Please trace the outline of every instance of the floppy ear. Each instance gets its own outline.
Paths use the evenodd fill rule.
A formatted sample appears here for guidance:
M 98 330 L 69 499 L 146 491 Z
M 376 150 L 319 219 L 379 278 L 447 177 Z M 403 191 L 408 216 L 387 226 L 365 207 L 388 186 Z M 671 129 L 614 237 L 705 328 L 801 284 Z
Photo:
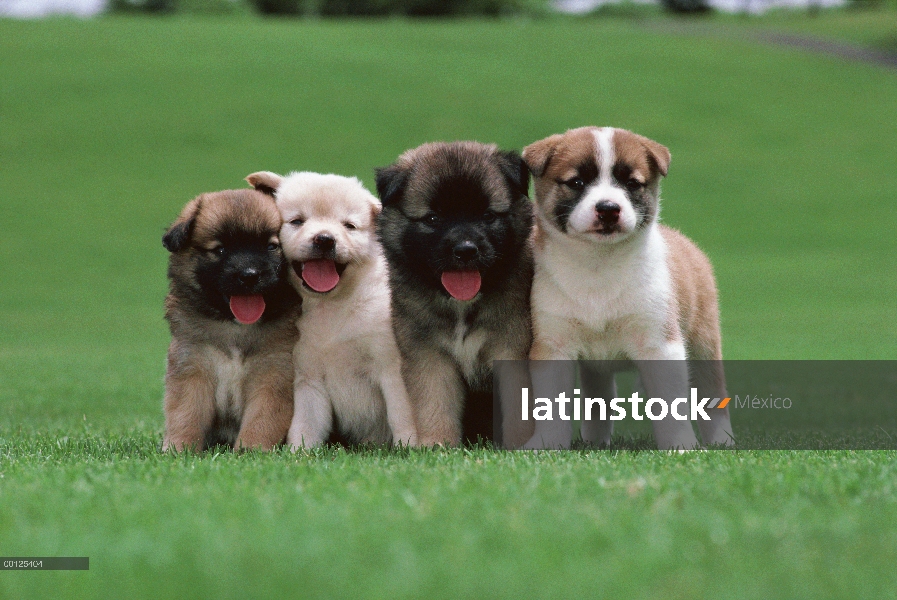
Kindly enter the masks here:
M 195 221 L 200 209 L 201 197 L 197 197 L 186 205 L 177 219 L 169 228 L 162 238 L 163 246 L 170 252 L 175 253 L 181 251 L 188 245 Z
M 529 145 L 523 150 L 522 157 L 529 169 L 535 177 L 541 177 L 547 168 L 549 163 L 555 152 L 558 144 L 563 137 L 561 134 L 555 134 Z
M 282 176 L 272 172 L 266 171 L 262 171 L 248 175 L 245 179 L 248 183 L 258 191 L 273 197 L 275 192 L 282 182 Z
M 498 151 L 497 156 L 500 167 L 503 173 L 508 180 L 514 190 L 524 196 L 528 196 L 529 186 L 529 170 L 526 164 L 518 153 L 514 151 Z
M 669 150 L 664 146 L 648 138 L 642 137 L 642 142 L 646 147 L 650 156 L 657 168 L 660 174 L 665 177 L 667 175 L 671 157 Z
M 396 163 L 387 167 L 375 169 L 377 192 L 383 205 L 388 205 L 398 200 L 406 187 L 409 175 L 409 169 Z

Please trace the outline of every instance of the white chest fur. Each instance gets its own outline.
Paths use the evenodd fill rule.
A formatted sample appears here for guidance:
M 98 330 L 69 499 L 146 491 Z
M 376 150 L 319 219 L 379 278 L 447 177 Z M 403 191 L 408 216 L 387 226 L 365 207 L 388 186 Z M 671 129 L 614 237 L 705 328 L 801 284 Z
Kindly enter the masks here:
M 537 337 L 547 341 L 550 346 L 566 348 L 568 352 L 588 359 L 607 359 L 632 357 L 634 346 L 651 345 L 656 340 L 648 339 L 662 334 L 664 324 L 669 318 L 671 287 L 670 275 L 666 260 L 667 247 L 656 225 L 652 225 L 648 230 L 624 246 L 616 245 L 603 248 L 561 236 L 551 240 L 537 258 L 533 293 L 534 325 Z
M 231 350 L 230 355 L 215 349 L 210 351 L 216 374 L 215 403 L 217 409 L 220 413 L 231 414 L 237 416 L 241 416 L 243 405 L 243 383 L 247 367 L 243 356 L 238 350 Z
M 392 337 L 390 314 L 390 297 L 386 277 L 384 258 L 378 258 L 355 273 L 356 280 L 350 289 L 341 290 L 339 295 L 321 296 L 303 290 L 303 315 L 297 322 L 300 332 L 297 360 L 297 367 L 301 372 L 304 367 L 313 364 L 318 365 L 326 371 L 350 369 L 369 363 L 371 354 L 376 351 L 384 336 Z M 349 363 L 339 362 L 338 355 Z
M 459 313 L 454 331 L 445 339 L 444 346 L 447 352 L 453 356 L 465 378 L 469 381 L 473 380 L 481 366 L 482 361 L 478 359 L 486 340 L 485 332 L 481 330 L 472 331 L 465 321 L 466 308 L 458 307 Z

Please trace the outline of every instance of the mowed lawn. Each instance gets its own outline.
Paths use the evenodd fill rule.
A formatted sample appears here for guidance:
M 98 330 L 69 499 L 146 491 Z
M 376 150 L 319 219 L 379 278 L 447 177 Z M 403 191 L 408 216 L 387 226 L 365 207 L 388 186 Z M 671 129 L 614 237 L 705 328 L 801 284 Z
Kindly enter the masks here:
M 162 377 L 168 334 L 162 315 L 167 259 L 159 237 L 184 203 L 202 191 L 236 187 L 253 170 L 318 170 L 358 176 L 372 186 L 374 169 L 426 140 L 475 139 L 518 149 L 547 135 L 584 124 L 625 126 L 668 145 L 674 157 L 664 191 L 663 219 L 695 239 L 715 264 L 721 292 L 725 356 L 734 359 L 897 359 L 897 209 L 897 72 L 744 41 L 665 35 L 620 21 L 323 22 L 106 18 L 94 21 L 0 22 L 0 556 L 90 556 L 90 572 L 0 572 L 0 597 L 598 597 L 892 597 L 897 586 L 897 455 L 892 452 L 707 452 L 675 457 L 655 452 L 502 453 L 484 449 L 400 452 L 326 450 L 303 454 L 166 456 L 160 454 Z
M 809 14 L 803 10 L 784 10 L 772 11 L 766 14 L 745 19 L 743 15 L 725 15 L 721 20 L 732 25 L 745 26 L 749 29 L 761 26 L 768 31 L 787 32 L 844 41 L 891 52 L 897 52 L 897 0 L 876 0 L 872 2 L 866 2 L 864 7 L 857 9 L 861 3 L 848 4 L 845 8 L 819 11 L 815 14 Z

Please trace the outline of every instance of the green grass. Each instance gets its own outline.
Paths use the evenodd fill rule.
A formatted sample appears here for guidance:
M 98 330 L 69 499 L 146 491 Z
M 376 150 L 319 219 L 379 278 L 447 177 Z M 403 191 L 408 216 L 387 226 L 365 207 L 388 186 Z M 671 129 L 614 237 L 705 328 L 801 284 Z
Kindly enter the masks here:
M 880 0 L 862 5 L 849 5 L 845 8 L 821 10 L 816 13 L 808 13 L 802 10 L 776 10 L 762 15 L 745 18 L 731 19 L 750 28 L 759 27 L 772 30 L 839 40 L 897 53 L 897 3 L 893 0 Z
M 186 200 L 203 191 L 238 186 L 251 171 L 308 169 L 355 174 L 371 185 L 373 167 L 389 163 L 403 150 L 428 140 L 473 138 L 517 149 L 548 134 L 588 123 L 626 126 L 670 146 L 674 160 L 664 190 L 664 220 L 695 239 L 713 260 L 721 289 L 725 356 L 735 359 L 897 359 L 897 278 L 893 276 L 897 223 L 892 191 L 897 188 L 897 74 L 884 69 L 736 40 L 666 36 L 620 21 L 323 22 L 109 18 L 93 21 L 0 22 L 0 491 L 0 555 L 90 555 L 88 573 L 1 573 L 0 597 L 166 597 L 385 596 L 884 597 L 895 590 L 895 456 L 894 452 L 706 453 L 679 457 L 653 452 L 510 454 L 486 450 L 402 453 L 325 451 L 312 454 L 160 456 L 162 375 L 168 334 L 162 316 L 166 259 L 159 236 Z
M 741 13 L 728 13 L 716 11 L 690 16 L 672 15 L 657 4 L 645 4 L 625 0 L 617 3 L 603 5 L 583 17 L 587 19 L 596 18 L 602 20 L 615 19 L 673 31 L 692 31 L 698 34 L 724 35 L 741 34 L 788 34 L 819 39 L 826 39 L 891 52 L 897 52 L 897 0 L 853 0 L 844 6 L 814 10 L 802 8 L 788 8 L 772 9 L 759 14 Z
M 891 598 L 897 579 L 894 575 L 897 465 L 891 453 L 715 452 L 676 457 L 655 452 L 522 454 L 470 451 L 395 453 L 324 450 L 304 455 L 219 455 L 171 459 L 154 452 L 158 436 L 133 435 L 64 442 L 22 440 L 3 450 L 4 507 L 0 517 L 4 552 L 91 555 L 89 573 L 4 573 L 0 582 L 7 597 L 78 595 L 106 597 L 512 597 L 737 598 L 742 597 Z

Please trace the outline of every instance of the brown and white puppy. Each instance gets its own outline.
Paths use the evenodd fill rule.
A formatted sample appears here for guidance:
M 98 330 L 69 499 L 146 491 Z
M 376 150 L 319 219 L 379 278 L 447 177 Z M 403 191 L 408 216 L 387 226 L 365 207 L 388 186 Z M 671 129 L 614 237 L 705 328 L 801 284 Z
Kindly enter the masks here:
M 684 235 L 658 223 L 660 179 L 667 174 L 670 161 L 669 149 L 656 142 L 623 129 L 584 127 L 549 137 L 526 147 L 522 155 L 535 177 L 536 227 L 535 272 L 532 296 L 534 331 L 533 360 L 626 359 L 636 360 L 646 396 L 669 399 L 689 396 L 689 374 L 685 359 L 701 361 L 691 374 L 693 383 L 704 394 L 725 395 L 717 294 L 712 268 L 706 256 Z M 698 446 L 690 421 L 668 418 L 653 422 L 656 442 L 661 449 L 689 449 Z M 570 421 L 539 421 L 528 447 L 569 447 L 571 435 Z M 732 440 L 728 409 L 713 409 L 711 421 L 697 421 L 704 444 L 730 444 Z M 582 434 L 586 441 L 609 444 L 612 422 L 583 422 Z M 613 378 L 600 378 L 610 398 L 613 393 Z M 535 369 L 559 368 L 557 363 L 534 364 Z
M 294 322 L 299 312 L 299 299 L 285 279 L 285 264 L 279 243 L 280 215 L 270 197 L 252 190 L 234 190 L 203 194 L 188 203 L 163 237 L 164 247 L 171 252 L 168 271 L 170 290 L 165 303 L 172 338 L 169 349 L 165 385 L 165 430 L 163 450 L 203 449 L 217 444 L 268 450 L 285 440 L 292 413 L 292 350 L 297 338 Z
M 529 174 L 518 153 L 500 150 L 495 146 L 473 142 L 427 143 L 402 154 L 394 164 L 376 171 L 377 188 L 384 207 L 378 219 L 378 231 L 389 265 L 394 329 L 403 360 L 403 374 L 415 412 L 421 445 L 448 444 L 499 438 L 506 447 L 518 447 L 531 437 L 531 425 L 510 417 L 512 411 L 501 411 L 502 427 L 493 428 L 493 360 L 525 360 L 532 340 L 529 306 L 532 265 L 531 247 L 532 209 L 528 194 Z M 511 389 L 517 384 L 509 379 L 498 382 L 498 387 Z
M 380 444 L 397 443 L 417 445 L 417 434 L 401 374 L 401 359 L 390 324 L 390 298 L 385 261 L 375 234 L 375 219 L 381 209 L 380 202 L 355 178 L 306 172 L 293 173 L 285 177 L 269 172 L 258 172 L 246 178 L 257 189 L 273 194 L 283 220 L 280 236 L 289 265 L 289 280 L 303 298 L 303 317 L 297 321 L 301 336 L 294 350 L 295 374 L 295 407 L 287 440 L 292 447 L 321 445 L 334 433 L 352 442 Z

